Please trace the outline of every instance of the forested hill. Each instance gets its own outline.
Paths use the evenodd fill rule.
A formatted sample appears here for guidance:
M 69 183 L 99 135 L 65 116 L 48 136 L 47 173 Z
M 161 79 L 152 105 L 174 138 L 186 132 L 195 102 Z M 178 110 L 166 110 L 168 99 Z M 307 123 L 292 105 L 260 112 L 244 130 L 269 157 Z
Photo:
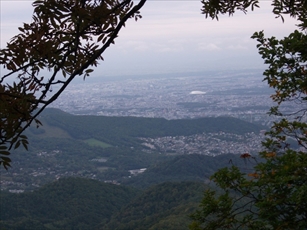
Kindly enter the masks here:
M 111 220 L 99 229 L 110 229 L 125 230 L 129 229 L 138 230 L 151 229 L 162 230 L 160 229 L 187 230 L 190 222 L 189 216 L 199 205 L 199 198 L 202 197 L 203 193 L 208 186 L 204 184 L 193 182 L 166 182 L 150 187 L 133 200 L 126 206 L 121 209 L 120 212 L 112 216 Z
M 78 178 L 64 178 L 55 182 L 48 184 L 33 192 L 28 192 L 21 194 L 15 194 L 3 192 L 0 193 L 1 207 L 0 223 L 1 229 L 94 229 L 95 225 L 101 224 L 108 221 L 111 217 L 138 194 L 136 190 L 131 188 L 109 184 L 93 180 Z
M 37 130 L 31 129 L 34 133 L 44 134 L 44 132 L 48 131 L 48 127 L 57 127 L 65 134 L 77 139 L 85 139 L 94 138 L 107 143 L 119 145 L 122 144 L 127 144 L 131 145 L 131 141 L 137 137 L 150 137 L 173 136 L 185 136 L 202 133 L 214 133 L 222 131 L 223 132 L 237 134 L 243 134 L 251 132 L 259 133 L 258 132 L 265 127 L 229 117 L 210 117 L 193 119 L 168 120 L 161 118 L 122 117 L 90 116 L 92 115 L 72 115 L 57 109 L 46 109 L 39 118 L 44 125 Z
M 104 183 L 93 180 L 78 178 L 63 178 L 53 183 L 46 185 L 39 189 L 32 192 L 28 192 L 21 194 L 15 194 L 4 192 L 0 192 L 1 208 L 0 223 L 1 229 L 9 229 L 13 230 L 22 229 L 39 229 L 43 230 L 62 229 L 102 229 L 106 230 L 121 229 L 151 229 L 182 229 L 186 229 L 190 221 L 188 217 L 198 206 L 200 200 L 205 189 L 205 185 L 200 183 L 191 182 L 165 183 L 152 187 L 145 191 L 137 190 L 128 187 Z M 174 226 L 171 228 L 167 228 L 167 226 Z

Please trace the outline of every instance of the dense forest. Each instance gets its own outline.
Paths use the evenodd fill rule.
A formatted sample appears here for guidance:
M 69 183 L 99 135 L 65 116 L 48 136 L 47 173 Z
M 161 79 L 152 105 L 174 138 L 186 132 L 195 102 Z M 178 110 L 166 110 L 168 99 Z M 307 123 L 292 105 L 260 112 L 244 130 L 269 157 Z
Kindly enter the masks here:
M 166 182 L 149 188 L 145 190 L 138 190 L 130 187 L 105 183 L 94 180 L 78 178 L 64 178 L 33 191 L 20 194 L 13 194 L 6 192 L 0 192 L 1 206 L 1 218 L 0 223 L 1 229 L 68 229 L 113 229 L 176 229 L 168 227 L 172 226 L 178 229 L 187 229 L 189 221 L 189 214 L 196 209 L 206 186 L 202 183 L 192 182 Z

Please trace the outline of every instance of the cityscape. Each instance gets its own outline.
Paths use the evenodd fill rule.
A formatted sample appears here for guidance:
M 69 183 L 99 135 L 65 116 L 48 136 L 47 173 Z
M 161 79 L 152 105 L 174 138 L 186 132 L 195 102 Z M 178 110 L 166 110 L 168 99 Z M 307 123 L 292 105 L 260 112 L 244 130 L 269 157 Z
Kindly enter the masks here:
M 51 107 L 58 108 L 72 114 L 82 114 L 112 116 L 160 117 L 168 119 L 175 119 L 205 117 L 229 116 L 238 118 L 252 122 L 256 122 L 266 125 L 276 118 L 268 116 L 269 108 L 274 105 L 270 97 L 274 90 L 268 88 L 266 83 L 262 81 L 264 77 L 261 70 L 242 70 L 240 71 L 232 71 L 210 72 L 183 74 L 169 74 L 153 76 L 117 78 L 86 79 L 84 82 L 71 85 Z

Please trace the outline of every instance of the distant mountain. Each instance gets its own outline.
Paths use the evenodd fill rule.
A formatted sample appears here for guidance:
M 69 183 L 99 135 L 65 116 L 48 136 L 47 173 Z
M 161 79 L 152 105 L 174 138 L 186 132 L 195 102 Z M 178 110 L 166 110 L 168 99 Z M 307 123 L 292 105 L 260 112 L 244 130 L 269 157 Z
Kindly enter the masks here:
M 71 115 L 60 110 L 56 109 L 46 109 L 39 118 L 44 125 L 37 130 L 31 129 L 32 134 L 48 137 L 52 136 L 81 139 L 89 139 L 93 138 L 111 145 L 131 146 L 138 143 L 138 137 L 150 137 L 173 136 L 185 136 L 202 133 L 210 133 L 223 132 L 237 134 L 243 134 L 251 132 L 259 133 L 259 131 L 265 127 L 254 124 L 236 118 L 228 117 L 209 117 L 193 119 L 168 120 L 161 118 L 122 117 L 114 117 L 83 115 Z

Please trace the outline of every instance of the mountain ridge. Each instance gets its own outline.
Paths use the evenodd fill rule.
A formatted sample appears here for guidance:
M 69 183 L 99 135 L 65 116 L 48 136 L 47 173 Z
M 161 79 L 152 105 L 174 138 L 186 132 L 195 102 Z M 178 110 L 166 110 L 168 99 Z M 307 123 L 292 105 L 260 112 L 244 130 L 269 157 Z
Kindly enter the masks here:
M 49 108 L 42 113 L 39 118 L 44 125 L 36 130 L 36 133 L 46 135 L 46 130 L 51 127 L 62 130 L 62 135 L 73 138 L 83 140 L 94 138 L 112 145 L 131 145 L 131 143 L 137 144 L 139 143 L 138 138 L 141 137 L 152 137 L 150 138 L 165 136 L 186 136 L 195 134 L 206 133 L 222 132 L 238 134 L 243 134 L 253 132 L 258 133 L 266 127 L 250 123 L 236 118 L 228 117 L 209 117 L 190 119 L 167 120 L 163 118 L 124 117 L 114 117 L 87 115 L 73 115 L 62 111 L 58 109 Z M 30 132 L 39 138 L 39 135 L 36 135 L 32 127 Z

